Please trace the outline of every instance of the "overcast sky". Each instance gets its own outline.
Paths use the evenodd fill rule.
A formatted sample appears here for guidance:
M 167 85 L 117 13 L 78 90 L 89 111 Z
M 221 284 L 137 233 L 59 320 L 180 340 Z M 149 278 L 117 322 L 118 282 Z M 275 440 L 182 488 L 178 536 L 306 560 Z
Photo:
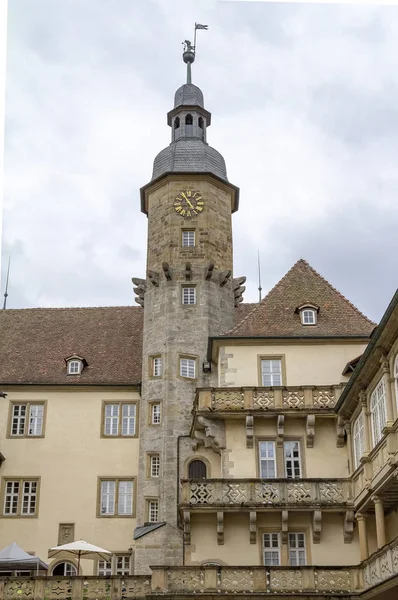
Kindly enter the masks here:
M 257 250 L 261 256 L 263 293 L 269 290 L 300 257 L 305 259 L 373 320 L 379 320 L 397 287 L 398 221 L 398 7 L 276 4 L 271 3 L 153 0 L 12 0 L 9 5 L 2 268 L 2 293 L 7 259 L 12 254 L 8 307 L 117 305 L 134 304 L 131 276 L 144 277 L 147 219 L 140 211 L 139 188 L 150 180 L 154 156 L 171 141 L 165 113 L 172 108 L 174 92 L 185 80 L 181 41 L 192 38 L 194 21 L 210 25 L 208 31 L 199 31 L 193 80 L 204 92 L 206 108 L 213 113 L 207 141 L 225 156 L 229 180 L 240 188 L 240 210 L 234 216 L 234 276 L 247 275 L 246 301 L 257 300 Z

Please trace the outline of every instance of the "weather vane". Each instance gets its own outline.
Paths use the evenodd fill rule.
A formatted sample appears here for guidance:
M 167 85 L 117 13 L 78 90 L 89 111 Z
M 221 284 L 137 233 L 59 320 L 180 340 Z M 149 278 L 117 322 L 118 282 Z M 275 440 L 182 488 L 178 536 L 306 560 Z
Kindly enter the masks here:
M 191 64 L 194 62 L 196 54 L 196 33 L 198 29 L 208 30 L 208 25 L 198 24 L 200 23 L 195 23 L 194 38 L 194 42 L 193 46 L 189 40 L 185 40 L 183 43 L 184 47 L 183 58 L 184 61 L 187 65 L 187 83 L 192 83 L 191 76 Z

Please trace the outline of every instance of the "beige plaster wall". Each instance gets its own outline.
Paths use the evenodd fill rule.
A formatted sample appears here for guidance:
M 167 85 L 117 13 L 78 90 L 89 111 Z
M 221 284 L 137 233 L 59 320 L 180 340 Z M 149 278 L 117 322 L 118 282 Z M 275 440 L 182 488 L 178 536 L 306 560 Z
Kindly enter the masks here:
M 290 386 L 309 385 L 326 385 L 337 384 L 348 379 L 342 373 L 346 363 L 362 353 L 367 345 L 362 343 L 310 343 L 306 342 L 298 344 L 231 345 L 220 348 L 219 357 L 225 354 L 229 356 L 227 360 L 228 364 L 226 368 L 221 369 L 219 363 L 219 386 L 256 386 L 260 385 L 258 362 L 258 356 L 284 356 L 286 368 L 286 385 Z
M 385 517 L 385 523 L 387 539 L 387 543 L 391 542 L 395 538 L 398 536 L 398 508 L 395 509 L 389 514 Z
M 28 551 L 33 551 L 43 559 L 47 559 L 48 548 L 58 545 L 59 523 L 75 523 L 75 539 L 83 539 L 112 551 L 127 551 L 132 542 L 136 521 L 134 517 L 119 518 L 115 517 L 97 518 L 97 488 L 99 476 L 121 477 L 136 476 L 138 469 L 138 438 L 121 438 L 109 439 L 100 437 L 102 401 L 139 400 L 139 394 L 131 389 L 105 388 L 93 390 L 73 389 L 66 390 L 42 388 L 34 391 L 8 389 L 8 398 L 0 401 L 0 450 L 6 458 L 0 470 L 1 477 L 41 477 L 38 518 L 0 517 L 0 548 L 14 541 Z M 45 438 L 6 438 L 10 400 L 23 401 L 47 400 Z M 93 562 L 83 561 L 84 574 L 93 574 Z M 3 512 L 3 497 L 1 503 L 1 516 Z
M 281 511 L 257 513 L 257 544 L 250 544 L 249 535 L 249 513 L 224 513 L 224 545 L 217 545 L 216 514 L 197 514 L 191 516 L 191 546 L 187 546 L 187 564 L 200 564 L 206 561 L 219 561 L 231 565 L 262 565 L 262 532 L 269 531 L 281 532 Z M 313 544 L 311 527 L 312 517 L 311 512 L 289 512 L 289 532 L 305 532 L 306 538 L 307 564 L 322 565 L 344 565 L 359 564 L 359 547 L 356 533 L 351 544 L 344 544 L 343 531 L 343 515 L 338 513 L 323 513 L 321 540 L 320 544 Z

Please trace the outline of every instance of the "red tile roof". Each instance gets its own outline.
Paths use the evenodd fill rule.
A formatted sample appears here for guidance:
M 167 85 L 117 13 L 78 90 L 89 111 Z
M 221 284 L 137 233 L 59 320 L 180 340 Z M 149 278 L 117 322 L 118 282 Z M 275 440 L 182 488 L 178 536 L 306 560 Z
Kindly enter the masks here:
M 235 327 L 224 335 L 228 337 L 250 337 L 291 336 L 295 337 L 350 336 L 369 336 L 376 325 L 365 316 L 339 292 L 334 288 L 305 261 L 301 259 L 296 263 L 259 304 L 253 305 L 254 307 Z M 306 303 L 319 307 L 319 311 L 316 325 L 306 326 L 301 324 L 300 316 L 295 310 Z
M 141 307 L 126 307 L 76 308 L 64 308 L 10 309 L 0 311 L 0 384 L 70 384 L 74 385 L 117 384 L 135 385 L 141 381 L 143 311 Z M 88 362 L 81 375 L 67 375 L 65 359 L 73 355 L 79 355 Z

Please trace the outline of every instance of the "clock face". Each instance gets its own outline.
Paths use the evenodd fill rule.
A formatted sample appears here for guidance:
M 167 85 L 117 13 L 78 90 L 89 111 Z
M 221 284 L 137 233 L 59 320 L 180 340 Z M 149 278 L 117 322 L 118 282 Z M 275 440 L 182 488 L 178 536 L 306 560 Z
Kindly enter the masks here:
M 181 191 L 177 196 L 174 202 L 174 206 L 175 210 L 180 216 L 185 217 L 191 217 L 199 214 L 203 211 L 204 205 L 202 194 L 198 191 L 187 190 L 185 191 Z

